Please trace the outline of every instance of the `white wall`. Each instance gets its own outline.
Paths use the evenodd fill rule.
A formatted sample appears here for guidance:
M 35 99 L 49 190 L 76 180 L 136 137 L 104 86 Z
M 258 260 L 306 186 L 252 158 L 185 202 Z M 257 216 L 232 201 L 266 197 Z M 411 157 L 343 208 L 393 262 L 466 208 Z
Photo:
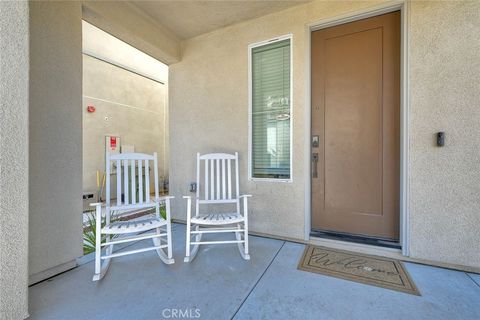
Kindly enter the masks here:
M 180 44 L 176 36 L 166 28 L 159 24 L 149 16 L 132 5 L 125 1 L 117 1 L 114 3 L 110 1 L 83 1 L 83 18 L 90 23 L 111 34 L 123 41 L 139 49 L 158 60 L 168 64 L 180 61 Z
M 77 2 L 38 2 L 34 1 L 30 3 L 30 103 L 29 114 L 30 122 L 29 197 L 30 201 L 29 206 L 30 217 L 29 226 L 29 270 L 31 282 L 36 282 L 75 265 L 75 258 L 82 255 L 82 114 L 81 110 L 82 80 L 82 71 L 81 4 Z
M 115 64 L 166 84 L 168 81 L 168 66 L 160 62 L 154 58 L 98 28 L 82 20 L 82 49 L 83 53 L 90 55 Z
M 96 171 L 104 171 L 104 136 L 108 134 L 121 135 L 121 144 L 134 145 L 137 152 L 158 153 L 160 177 L 168 178 L 168 133 L 166 108 L 168 85 L 168 66 L 139 50 L 85 21 L 82 21 L 83 81 L 83 145 L 84 155 L 83 187 L 84 191 L 96 191 Z M 88 113 L 86 109 L 88 105 L 94 105 L 96 109 L 95 113 Z
M 243 192 L 253 194 L 249 218 L 252 230 L 280 236 L 303 239 L 305 222 L 305 156 L 304 141 L 309 129 L 305 122 L 307 82 L 307 24 L 344 15 L 375 6 L 379 1 L 326 2 L 317 1 L 228 27 L 183 42 L 182 61 L 170 66 L 171 172 L 171 193 L 177 196 L 173 206 L 174 218 L 185 219 L 186 205 L 179 196 L 188 193 L 188 183 L 194 180 L 195 152 L 239 151 Z M 410 136 L 410 186 L 409 201 L 411 257 L 480 269 L 480 231 L 480 197 L 479 143 L 480 101 L 478 86 L 480 71 L 479 57 L 480 2 L 426 2 L 414 1 L 408 11 L 409 52 Z M 247 182 L 248 108 L 248 44 L 292 33 L 293 39 L 293 183 Z M 434 147 L 434 133 L 443 130 L 447 131 L 447 147 L 441 148 Z
M 166 126 L 166 85 L 149 79 L 84 54 L 83 59 L 83 102 L 82 106 L 83 122 L 83 191 L 97 191 L 96 173 L 98 169 L 102 174 L 105 169 L 105 135 L 120 135 L 122 145 L 135 145 L 135 152 L 151 154 L 157 152 L 159 168 L 160 183 L 168 176 L 168 166 L 166 148 L 167 138 L 165 134 L 169 130 Z M 87 105 L 94 105 L 96 109 L 93 113 L 87 112 Z M 153 177 L 152 186 L 153 191 Z
M 0 319 L 22 319 L 28 317 L 28 177 L 28 61 L 29 57 L 28 46 L 29 37 L 28 22 L 28 2 L 0 2 L 0 9 L 0 85 L 0 234 Z

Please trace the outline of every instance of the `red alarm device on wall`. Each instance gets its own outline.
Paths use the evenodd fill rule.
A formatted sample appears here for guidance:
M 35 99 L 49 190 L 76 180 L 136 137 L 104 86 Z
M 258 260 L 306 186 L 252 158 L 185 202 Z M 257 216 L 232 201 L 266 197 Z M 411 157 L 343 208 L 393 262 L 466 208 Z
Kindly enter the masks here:
M 87 110 L 90 114 L 91 113 L 95 112 L 95 107 L 93 105 L 89 105 L 87 106 Z

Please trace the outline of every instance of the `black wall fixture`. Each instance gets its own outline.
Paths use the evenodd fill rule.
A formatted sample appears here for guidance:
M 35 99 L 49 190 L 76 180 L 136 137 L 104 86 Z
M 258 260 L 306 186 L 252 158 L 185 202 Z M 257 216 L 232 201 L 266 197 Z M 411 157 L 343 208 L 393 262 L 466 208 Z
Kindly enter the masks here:
M 438 132 L 436 136 L 437 136 L 437 146 L 439 147 L 443 147 L 445 144 L 445 132 Z

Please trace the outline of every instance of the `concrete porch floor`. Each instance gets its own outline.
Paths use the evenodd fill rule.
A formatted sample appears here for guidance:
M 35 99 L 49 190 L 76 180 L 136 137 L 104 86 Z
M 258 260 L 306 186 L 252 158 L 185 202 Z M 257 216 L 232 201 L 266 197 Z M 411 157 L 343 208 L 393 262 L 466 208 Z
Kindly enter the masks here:
M 406 263 L 407 269 L 423 296 L 417 296 L 312 273 L 297 270 L 297 266 L 305 245 L 283 241 L 251 236 L 251 261 L 242 260 L 235 245 L 209 246 L 202 247 L 195 260 L 189 264 L 183 262 L 185 225 L 174 224 L 173 231 L 175 264 L 167 266 L 162 263 L 154 251 L 114 259 L 105 278 L 97 283 L 92 282 L 93 263 L 89 257 L 82 259 L 79 267 L 33 286 L 29 288 L 30 319 L 153 319 L 174 318 L 172 309 L 189 311 L 190 317 L 204 319 L 480 319 L 480 275 L 472 274 L 422 265 Z M 130 245 L 129 249 L 152 245 L 147 240 Z

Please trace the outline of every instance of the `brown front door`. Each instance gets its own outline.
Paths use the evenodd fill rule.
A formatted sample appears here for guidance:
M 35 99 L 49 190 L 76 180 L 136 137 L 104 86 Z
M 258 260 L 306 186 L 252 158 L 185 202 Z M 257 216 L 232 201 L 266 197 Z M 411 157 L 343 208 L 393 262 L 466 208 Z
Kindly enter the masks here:
M 399 145 L 400 69 L 400 12 L 395 12 L 312 32 L 312 205 L 312 229 L 330 231 L 395 240 L 399 239 Z

